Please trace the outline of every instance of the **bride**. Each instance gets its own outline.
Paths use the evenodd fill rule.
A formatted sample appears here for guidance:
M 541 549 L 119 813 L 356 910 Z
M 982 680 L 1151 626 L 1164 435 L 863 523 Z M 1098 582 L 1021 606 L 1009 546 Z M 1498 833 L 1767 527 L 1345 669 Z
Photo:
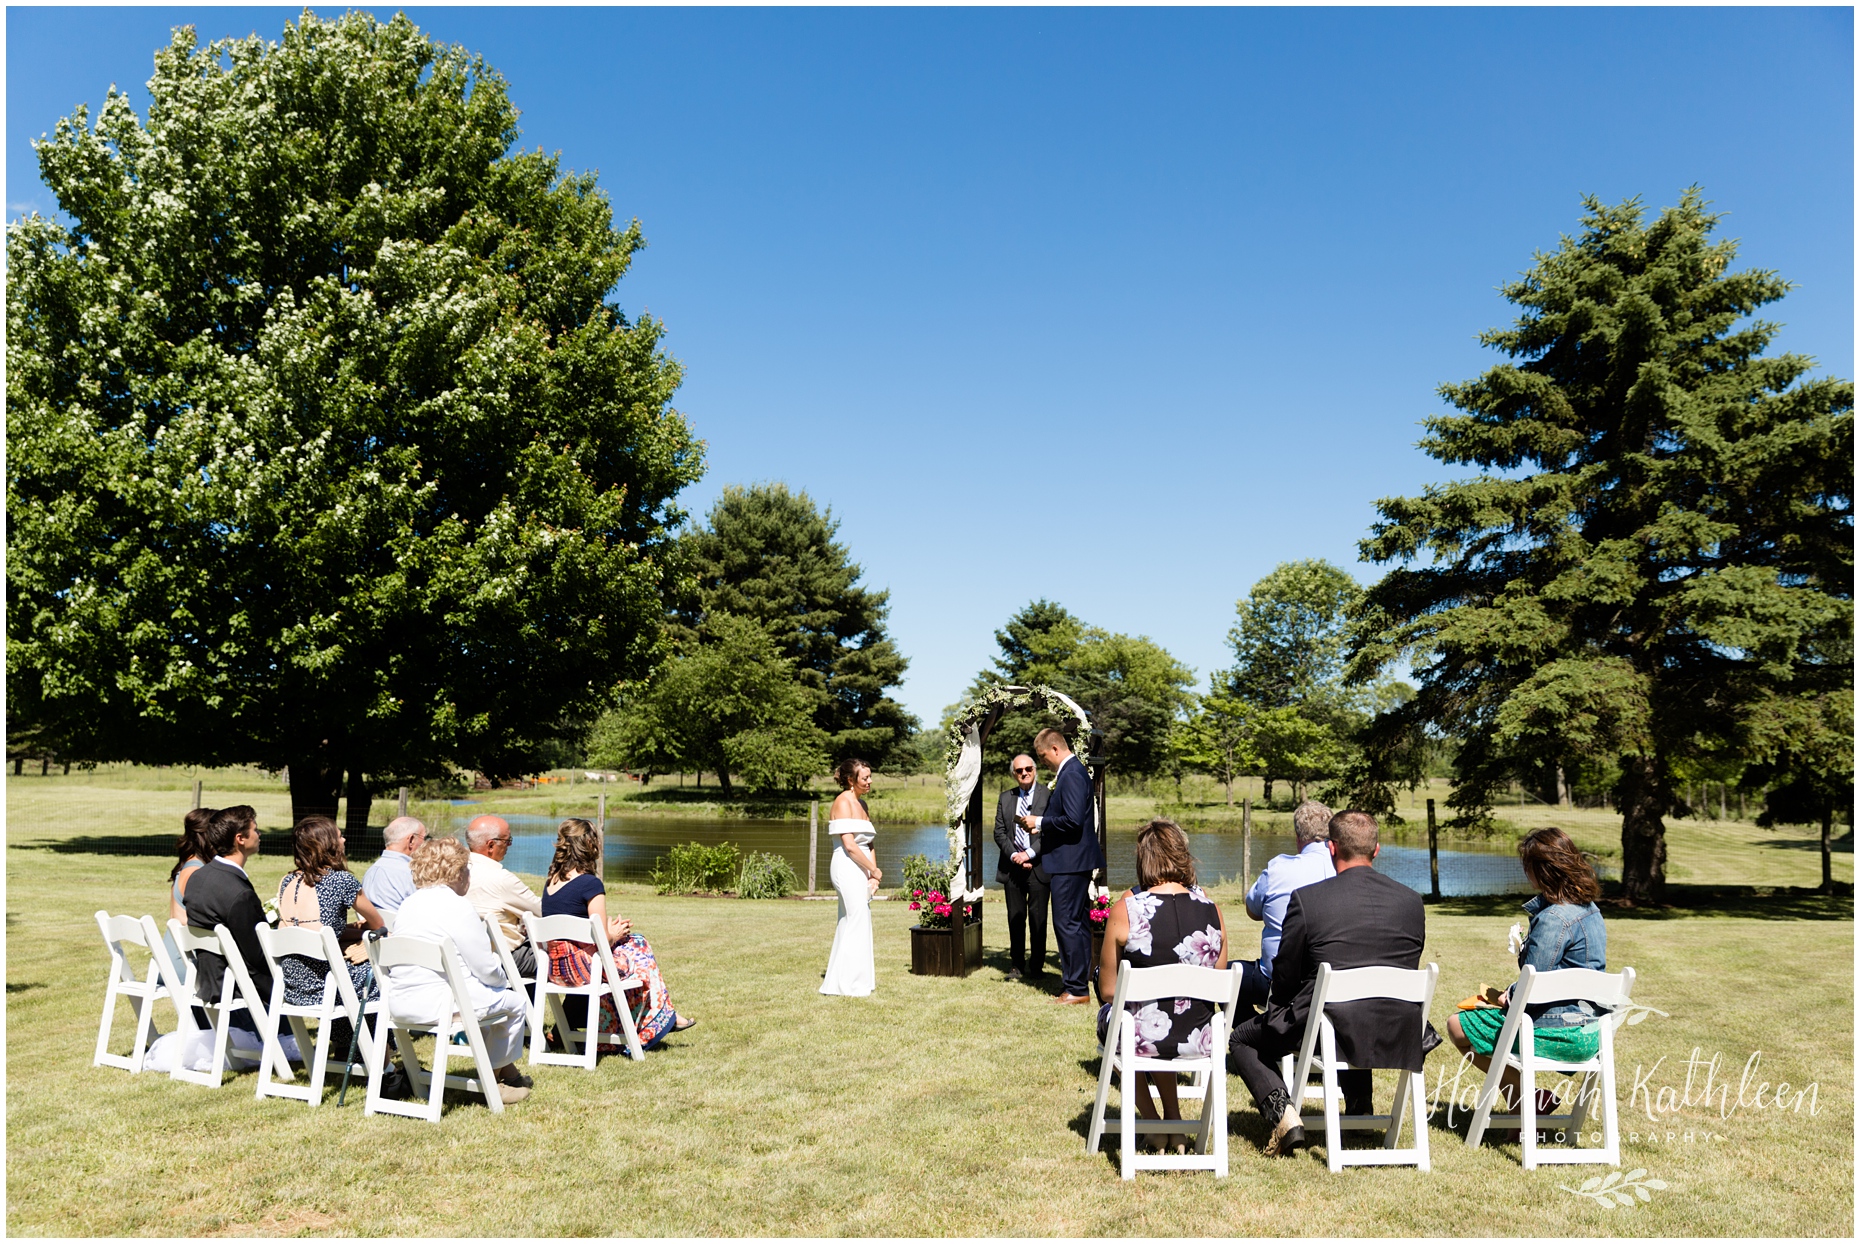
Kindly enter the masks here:
M 831 805 L 827 832 L 839 838 L 831 858 L 830 877 L 838 896 L 838 922 L 821 994 L 867 996 L 875 990 L 874 946 L 869 904 L 883 877 L 870 847 L 875 834 L 863 798 L 871 789 L 871 768 L 862 761 L 847 758 L 834 771 L 842 790 Z

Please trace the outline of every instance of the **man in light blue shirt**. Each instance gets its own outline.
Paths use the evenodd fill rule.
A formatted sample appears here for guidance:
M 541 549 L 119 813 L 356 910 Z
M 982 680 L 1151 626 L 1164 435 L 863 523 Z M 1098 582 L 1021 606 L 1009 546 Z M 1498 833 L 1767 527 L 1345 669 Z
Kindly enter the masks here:
M 1264 922 L 1260 960 L 1243 962 L 1243 982 L 1240 997 L 1242 1019 L 1252 1013 L 1251 1007 L 1266 1005 L 1271 983 L 1273 961 L 1278 952 L 1287 905 L 1293 891 L 1337 875 L 1327 844 L 1331 809 L 1320 803 L 1308 800 L 1299 804 L 1292 815 L 1297 853 L 1274 856 L 1245 898 L 1247 916 Z
M 385 849 L 379 860 L 368 868 L 361 879 L 363 892 L 380 912 L 390 916 L 415 890 L 411 875 L 411 857 L 427 839 L 427 828 L 416 817 L 396 817 L 384 830 Z

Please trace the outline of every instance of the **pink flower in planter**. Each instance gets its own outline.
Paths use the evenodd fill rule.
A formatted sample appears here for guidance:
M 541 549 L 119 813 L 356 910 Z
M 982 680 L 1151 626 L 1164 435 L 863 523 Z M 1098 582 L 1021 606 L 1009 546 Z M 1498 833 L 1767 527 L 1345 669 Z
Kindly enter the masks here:
M 920 909 L 921 904 L 914 901 L 908 904 L 908 908 L 914 911 Z
M 953 911 L 949 904 L 945 903 L 933 907 L 934 914 L 941 917 L 949 917 Z

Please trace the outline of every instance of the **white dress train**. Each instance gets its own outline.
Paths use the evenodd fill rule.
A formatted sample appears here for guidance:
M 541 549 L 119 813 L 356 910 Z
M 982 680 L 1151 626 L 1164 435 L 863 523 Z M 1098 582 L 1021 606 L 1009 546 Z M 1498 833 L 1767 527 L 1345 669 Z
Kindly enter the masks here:
M 869 851 L 875 835 L 871 821 L 855 818 L 835 818 L 828 821 L 827 832 L 836 838 L 829 874 L 838 897 L 838 921 L 826 974 L 819 992 L 827 995 L 866 996 L 874 992 L 876 981 L 868 876 L 837 841 L 839 835 L 851 833 L 859 846 Z

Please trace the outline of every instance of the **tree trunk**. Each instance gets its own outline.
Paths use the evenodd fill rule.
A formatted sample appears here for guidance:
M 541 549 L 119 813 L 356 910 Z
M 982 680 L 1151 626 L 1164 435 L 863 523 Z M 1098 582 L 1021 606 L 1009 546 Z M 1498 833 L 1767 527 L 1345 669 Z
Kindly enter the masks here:
M 1565 809 L 1571 806 L 1571 793 L 1564 767 L 1559 763 L 1556 768 L 1557 805 Z
M 332 765 L 325 754 L 317 757 L 300 757 L 292 760 L 288 767 L 293 824 L 310 815 L 324 815 L 334 819 L 342 792 L 344 772 L 341 765 Z
M 1622 832 L 1624 897 L 1630 906 L 1661 903 L 1664 897 L 1666 849 L 1663 818 L 1671 804 L 1671 795 L 1660 778 L 1656 759 L 1646 756 L 1623 757 L 1622 775 L 1617 791 L 1617 802 L 1623 815 Z
M 1263 779 L 1263 789 L 1262 802 L 1269 806 L 1272 800 L 1272 791 L 1274 780 L 1272 777 L 1268 776 Z
M 1833 894 L 1833 884 L 1831 864 L 1831 831 L 1833 820 L 1833 809 L 1831 804 L 1824 807 L 1821 824 L 1821 892 L 1825 894 Z
M 728 795 L 732 788 L 729 772 L 720 769 L 718 772 L 719 786 L 721 793 Z
M 1230 809 L 1233 805 L 1233 781 L 1231 776 L 1225 780 L 1226 804 Z
M 51 761 L 49 756 L 44 756 L 42 760 L 41 776 L 45 776 L 49 775 L 49 766 Z
M 364 830 L 368 827 L 372 796 L 366 783 L 363 771 L 351 768 L 346 788 L 346 803 L 345 832 Z

